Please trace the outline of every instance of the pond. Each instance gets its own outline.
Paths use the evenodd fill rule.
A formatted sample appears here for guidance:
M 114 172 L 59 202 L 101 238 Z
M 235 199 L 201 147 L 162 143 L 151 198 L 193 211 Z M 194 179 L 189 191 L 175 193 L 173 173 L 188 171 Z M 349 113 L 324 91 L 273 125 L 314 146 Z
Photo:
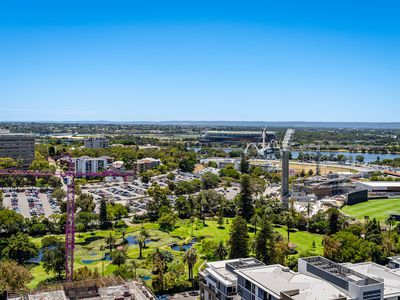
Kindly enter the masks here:
M 147 281 L 151 279 L 151 277 L 149 276 L 141 276 L 141 278 L 145 281 Z
M 197 239 L 195 238 L 194 238 L 188 243 L 186 243 L 181 245 L 177 244 L 173 244 L 171 247 L 172 250 L 177 251 L 187 251 L 191 248 L 193 247 L 194 243 L 196 243 Z
M 50 250 L 55 249 L 55 246 L 50 246 L 48 247 L 44 247 L 39 249 L 38 254 L 36 257 L 33 257 L 28 260 L 29 263 L 35 263 L 39 264 L 42 261 L 44 253 L 45 250 L 48 249 Z
M 103 261 L 101 260 L 107 261 L 111 261 L 112 260 L 110 255 L 109 254 L 105 254 L 102 260 L 100 257 L 100 259 L 83 259 L 80 261 L 84 264 L 90 264 L 94 262 Z M 96 252 L 93 252 L 89 255 L 94 256 L 98 254 L 92 255 Z
M 137 237 L 135 236 L 129 236 L 125 238 L 127 241 L 129 246 L 130 245 L 136 245 L 138 244 Z M 153 241 L 150 239 L 146 239 L 145 242 L 146 245 L 151 242 Z

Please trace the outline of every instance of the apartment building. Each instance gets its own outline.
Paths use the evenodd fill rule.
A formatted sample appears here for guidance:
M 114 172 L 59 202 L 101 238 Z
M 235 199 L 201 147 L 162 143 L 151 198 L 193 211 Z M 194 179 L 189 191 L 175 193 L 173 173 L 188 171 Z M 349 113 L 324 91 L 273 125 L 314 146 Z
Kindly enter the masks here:
M 7 130 L 0 130 L 0 158 L 11 158 L 15 160 L 20 161 L 22 165 L 27 166 L 32 163 L 35 157 L 35 140 L 34 136 L 27 135 L 23 134 L 17 134 L 11 133 Z
M 109 141 L 107 138 L 101 137 L 92 137 L 84 140 L 84 144 L 85 148 L 97 149 L 102 148 L 108 148 L 109 146 Z
M 208 263 L 206 269 L 199 275 L 200 279 L 200 296 L 201 300 L 214 300 L 218 299 L 223 300 L 275 300 L 279 299 L 288 300 L 343 300 L 352 299 L 332 284 L 321 279 L 311 276 L 291 271 L 289 268 L 279 265 L 270 265 L 268 266 L 253 258 L 246 258 Z
M 286 267 L 279 265 L 266 265 L 253 258 L 227 260 L 207 263 L 205 269 L 199 274 L 200 300 L 328 300 L 400 300 L 400 268 L 393 269 L 371 262 L 338 264 L 323 257 L 318 257 L 299 258 L 298 263 L 298 272 L 293 271 Z
M 113 162 L 113 158 L 107 156 L 95 157 L 83 156 L 81 157 L 75 158 L 71 158 L 72 166 L 73 170 L 78 174 L 89 173 L 95 173 L 104 170 L 108 169 L 109 165 Z M 69 159 L 68 157 L 64 157 L 59 160 L 61 164 L 67 165 L 66 164 L 68 163 Z
M 162 162 L 158 159 L 150 158 L 145 158 L 137 160 L 133 168 L 137 175 L 138 174 L 139 174 L 146 171 L 156 167 L 160 165 L 161 163 Z

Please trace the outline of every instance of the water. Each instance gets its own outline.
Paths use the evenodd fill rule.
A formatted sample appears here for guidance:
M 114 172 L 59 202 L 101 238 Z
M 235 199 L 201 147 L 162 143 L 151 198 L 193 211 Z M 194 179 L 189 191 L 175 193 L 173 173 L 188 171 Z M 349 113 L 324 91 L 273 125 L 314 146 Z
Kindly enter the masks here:
M 83 259 L 80 261 L 84 264 L 90 264 L 94 262 L 102 261 L 102 260 L 106 261 L 110 261 L 112 260 L 110 255 L 109 254 L 105 254 L 103 258 L 104 259 Z M 93 256 L 92 254 L 89 255 Z
M 149 276 L 141 276 L 141 278 L 145 281 L 147 281 L 151 279 L 151 277 Z
M 399 158 L 400 156 L 399 154 L 395 154 L 371 153 L 360 153 L 340 152 L 322 152 L 321 150 L 321 155 L 327 156 L 334 155 L 336 156 L 341 154 L 347 157 L 351 156 L 352 157 L 354 162 L 355 162 L 355 158 L 359 155 L 365 156 L 364 157 L 364 162 L 366 163 L 370 163 L 375 162 L 378 158 L 378 156 L 380 160 L 386 159 L 390 159 Z M 293 159 L 297 159 L 298 155 L 299 155 L 299 151 L 291 151 L 292 157 Z M 313 151 L 306 151 L 302 153 L 308 153 L 314 155 L 318 154 L 316 153 L 318 152 Z
M 184 244 L 182 246 L 178 244 L 175 244 L 171 246 L 171 249 L 175 251 L 185 251 L 185 252 L 189 250 L 189 249 L 193 247 L 194 243 L 196 243 L 197 239 L 195 238 L 193 238 L 190 243 Z
M 136 245 L 138 244 L 137 237 L 135 236 L 129 236 L 125 238 L 128 242 L 128 245 Z M 145 242 L 146 245 L 151 242 L 153 241 L 150 239 L 146 239 Z
M 48 249 L 50 250 L 55 249 L 56 246 L 52 245 L 54 246 L 44 247 L 40 249 L 39 248 L 38 254 L 37 256 L 32 258 L 27 261 L 31 263 L 35 263 L 39 264 L 42 261 L 44 253 L 45 250 Z

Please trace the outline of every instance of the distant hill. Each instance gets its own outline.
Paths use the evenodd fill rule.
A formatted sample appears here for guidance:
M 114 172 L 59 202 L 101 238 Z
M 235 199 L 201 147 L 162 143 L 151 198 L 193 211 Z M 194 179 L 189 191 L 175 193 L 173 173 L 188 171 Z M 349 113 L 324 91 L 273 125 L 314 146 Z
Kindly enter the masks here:
M 70 124 L 109 124 L 154 125 L 171 125 L 211 127 L 263 127 L 300 128 L 326 128 L 371 129 L 400 129 L 400 122 L 316 122 L 294 121 L 281 121 L 277 122 L 259 121 L 157 121 L 120 121 L 122 122 L 101 120 L 97 121 L 86 121 L 51 121 L 33 122 L 29 121 L 23 122 L 0 122 L 4 124 L 11 123 L 47 123 Z

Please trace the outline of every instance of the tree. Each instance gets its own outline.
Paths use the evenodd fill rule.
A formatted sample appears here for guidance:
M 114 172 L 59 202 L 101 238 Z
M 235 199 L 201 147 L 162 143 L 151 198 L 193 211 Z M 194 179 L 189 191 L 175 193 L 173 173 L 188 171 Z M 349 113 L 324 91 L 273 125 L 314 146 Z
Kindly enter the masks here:
M 12 210 L 6 209 L 2 210 L 0 210 L 0 235 L 9 236 L 10 236 L 19 232 L 23 231 L 25 223 L 22 215 Z
M 391 235 L 391 230 L 394 225 L 396 224 L 396 220 L 393 216 L 389 216 L 389 217 L 385 219 L 385 223 L 388 227 L 389 231 L 389 239 Z
M 60 203 L 64 200 L 66 196 L 66 192 L 64 190 L 60 188 L 55 188 L 57 189 L 54 189 L 52 193 L 52 197 L 56 199 L 58 203 Z
M 118 267 L 123 264 L 125 264 L 127 257 L 126 249 L 124 248 L 122 249 L 117 249 L 113 251 L 112 258 L 113 259 L 112 262 L 113 264 L 118 266 Z
M 220 208 L 218 217 L 218 221 L 217 222 L 219 226 L 217 227 L 219 228 L 223 228 L 224 222 L 223 210 L 224 209 Z
M 24 288 L 27 283 L 32 279 L 32 276 L 28 269 L 24 267 L 19 265 L 15 262 L 11 261 L 4 261 L 0 263 L 0 292 L 6 292 L 13 291 Z
M 293 226 L 293 216 L 291 212 L 285 212 L 284 215 L 284 221 L 286 225 L 287 229 L 287 233 L 288 243 L 290 242 L 290 231 Z
M 139 259 L 142 259 L 143 258 L 142 254 L 142 250 L 145 246 L 146 240 L 146 236 L 141 234 L 140 233 L 137 237 L 137 241 L 139 248 Z
M 175 201 L 175 210 L 177 211 L 178 215 L 178 217 L 182 219 L 186 219 L 190 217 L 191 211 L 190 205 L 186 198 L 183 196 L 179 196 Z
M 43 256 L 42 263 L 43 261 L 43 267 L 47 273 L 53 272 L 57 274 L 58 279 L 62 279 L 62 275 L 65 270 L 66 259 L 65 258 L 65 244 L 62 242 L 57 243 L 57 244 L 50 248 L 48 248 L 44 251 Z
M 189 277 L 188 279 L 189 281 L 194 279 L 193 272 L 193 268 L 197 261 L 197 252 L 195 248 L 193 247 L 186 252 L 183 258 L 183 262 L 188 265 L 188 273 Z
M 221 241 L 220 241 L 215 249 L 214 254 L 219 260 L 224 260 L 226 257 L 228 253 L 228 251 L 223 242 Z
M 247 222 L 249 222 L 254 213 L 254 208 L 250 180 L 250 176 L 246 174 L 241 176 L 241 190 L 238 196 L 238 214 L 244 218 Z
M 267 219 L 261 219 L 261 227 L 258 233 L 255 238 L 254 243 L 254 250 L 256 258 L 260 260 L 266 264 L 270 264 L 274 261 L 275 257 L 276 249 L 276 234 L 273 229 L 272 225 Z
M 179 161 L 179 168 L 184 172 L 192 172 L 194 169 L 196 162 L 197 162 L 195 153 L 188 153 L 186 156 Z
M 106 244 L 108 245 L 109 251 L 110 256 L 112 253 L 113 248 L 115 244 L 115 239 L 112 234 L 113 233 L 109 233 L 109 235 L 106 239 Z
M 360 162 L 360 164 L 364 162 L 364 156 L 362 155 L 357 155 L 355 159 L 359 164 Z
M 240 172 L 243 174 L 248 174 L 249 170 L 249 165 L 246 155 L 243 153 L 241 157 L 240 168 Z
M 201 178 L 202 186 L 205 189 L 212 189 L 218 187 L 219 181 L 219 176 L 210 172 L 205 172 L 207 173 L 203 174 Z
M 158 220 L 158 222 L 160 230 L 168 232 L 174 230 L 177 219 L 175 214 L 171 211 L 170 211 L 162 214 L 161 216 Z
M 77 224 L 81 224 L 84 230 L 82 231 L 86 231 L 94 227 L 95 224 L 98 219 L 98 217 L 97 215 L 90 212 L 84 211 L 80 211 L 77 215 L 76 220 Z
M 251 219 L 250 222 L 253 225 L 254 229 L 254 233 L 256 236 L 257 232 L 257 226 L 260 220 L 260 217 L 256 214 L 254 214 Z
M 160 216 L 160 211 L 161 207 L 165 207 L 170 208 L 171 204 L 169 199 L 168 197 L 170 194 L 170 190 L 167 188 L 163 188 L 158 185 L 158 184 L 154 184 L 147 190 L 147 194 L 153 198 L 147 203 L 147 207 L 149 219 L 153 222 L 157 220 Z
M 105 198 L 101 198 L 100 203 L 99 215 L 100 223 L 100 228 L 104 230 L 105 229 L 109 228 L 111 224 L 110 223 L 108 220 L 107 211 L 107 206 Z
M 329 225 L 328 234 L 330 235 L 334 234 L 340 230 L 342 225 L 342 221 L 341 214 L 339 210 L 335 208 L 329 208 L 326 212 L 326 213 L 328 217 Z
M 38 251 L 37 247 L 34 243 L 30 241 L 29 235 L 22 233 L 18 233 L 15 235 L 11 236 L 8 242 L 8 245 L 3 249 L 2 254 L 6 259 L 17 261 L 21 265 L 25 264 L 29 259 L 37 255 Z
M 84 193 L 82 193 L 75 199 L 76 207 L 81 209 L 81 211 L 92 213 L 94 211 L 95 207 L 94 199 L 92 195 L 90 194 Z
M 228 242 L 229 246 L 229 255 L 230 259 L 247 257 L 249 253 L 249 239 L 247 225 L 246 220 L 240 216 L 236 216 L 233 220 L 231 225 L 230 232 L 230 237 Z

